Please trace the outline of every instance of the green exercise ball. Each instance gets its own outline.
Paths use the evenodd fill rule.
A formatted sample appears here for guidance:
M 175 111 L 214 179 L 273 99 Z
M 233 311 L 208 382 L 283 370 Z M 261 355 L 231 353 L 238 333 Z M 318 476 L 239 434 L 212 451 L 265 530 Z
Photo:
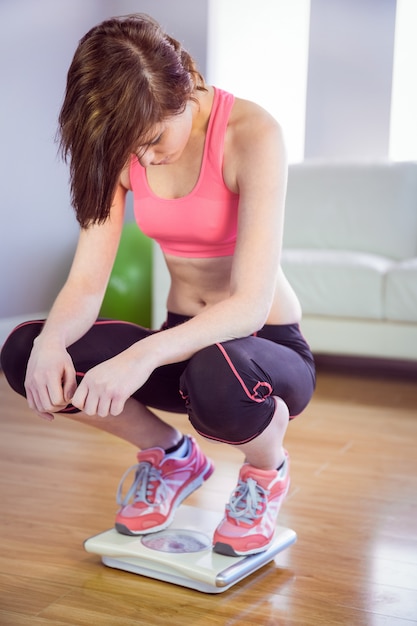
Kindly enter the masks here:
M 150 328 L 152 323 L 152 240 L 142 233 L 135 222 L 129 222 L 124 225 L 118 250 L 110 278 L 100 312 L 100 316 L 108 318 L 132 322 Z

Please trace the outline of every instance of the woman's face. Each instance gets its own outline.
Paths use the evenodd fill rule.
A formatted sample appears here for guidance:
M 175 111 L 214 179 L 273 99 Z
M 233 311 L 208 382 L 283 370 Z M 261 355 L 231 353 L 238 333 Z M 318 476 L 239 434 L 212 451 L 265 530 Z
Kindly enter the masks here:
M 180 114 L 165 119 L 162 123 L 157 125 L 150 134 L 151 140 L 144 145 L 138 147 L 137 152 L 138 159 L 141 165 L 145 168 L 152 165 L 165 165 L 176 161 L 181 155 L 189 139 L 192 127 L 193 117 L 191 104 L 188 104 L 185 110 Z

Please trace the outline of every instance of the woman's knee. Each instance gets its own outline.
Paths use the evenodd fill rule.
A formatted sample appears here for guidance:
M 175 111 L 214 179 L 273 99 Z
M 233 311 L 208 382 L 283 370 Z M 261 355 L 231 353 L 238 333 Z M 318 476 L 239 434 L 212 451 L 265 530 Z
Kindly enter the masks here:
M 180 387 L 191 423 L 200 434 L 213 439 L 230 443 L 238 444 L 251 440 L 264 430 L 271 420 L 275 410 L 275 403 L 269 383 L 263 380 L 252 361 L 239 350 L 235 351 L 238 344 L 230 345 L 240 340 L 207 347 L 193 356 L 182 376 Z
M 10 386 L 19 394 L 25 396 L 25 391 L 24 384 L 28 360 L 33 346 L 33 341 L 40 332 L 44 323 L 43 321 L 27 322 L 19 326 L 12 331 L 2 348 L 0 358 L 1 368 Z

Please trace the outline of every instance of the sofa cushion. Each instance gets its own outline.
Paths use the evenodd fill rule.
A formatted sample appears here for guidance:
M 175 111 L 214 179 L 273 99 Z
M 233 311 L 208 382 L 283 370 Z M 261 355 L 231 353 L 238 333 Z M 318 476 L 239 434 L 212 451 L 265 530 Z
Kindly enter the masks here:
M 309 161 L 290 165 L 289 172 L 284 243 L 286 248 L 314 248 L 359 251 L 401 260 L 417 256 L 417 163 L 412 162 L 396 163 L 324 163 Z
M 386 278 L 386 290 L 385 294 L 386 304 L 386 318 L 393 321 L 417 322 L 417 257 L 394 265 L 389 271 Z
M 304 314 L 372 319 L 384 319 L 384 307 L 383 298 L 385 274 L 392 265 L 392 261 L 376 255 L 346 251 L 325 250 L 285 249 L 282 256 L 282 264 L 285 273 L 300 300 Z

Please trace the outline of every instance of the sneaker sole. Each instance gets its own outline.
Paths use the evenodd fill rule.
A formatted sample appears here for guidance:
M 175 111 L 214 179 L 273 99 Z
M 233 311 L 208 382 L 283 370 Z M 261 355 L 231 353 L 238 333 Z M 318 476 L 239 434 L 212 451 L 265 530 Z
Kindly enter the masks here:
M 176 512 L 176 510 L 186 497 L 187 497 L 202 485 L 213 473 L 215 468 L 212 462 L 208 460 L 203 472 L 198 475 L 178 496 L 174 502 L 170 514 L 163 524 L 139 531 L 133 531 L 123 524 L 119 522 L 115 522 L 115 529 L 121 534 L 133 536 L 136 536 L 155 533 L 168 527 L 172 522 Z
M 273 541 L 272 539 L 269 543 L 262 547 L 252 550 L 243 552 L 239 552 L 235 551 L 231 545 L 221 542 L 216 542 L 213 546 L 213 551 L 217 553 L 225 556 L 236 557 L 248 556 L 266 551 L 272 545 Z

